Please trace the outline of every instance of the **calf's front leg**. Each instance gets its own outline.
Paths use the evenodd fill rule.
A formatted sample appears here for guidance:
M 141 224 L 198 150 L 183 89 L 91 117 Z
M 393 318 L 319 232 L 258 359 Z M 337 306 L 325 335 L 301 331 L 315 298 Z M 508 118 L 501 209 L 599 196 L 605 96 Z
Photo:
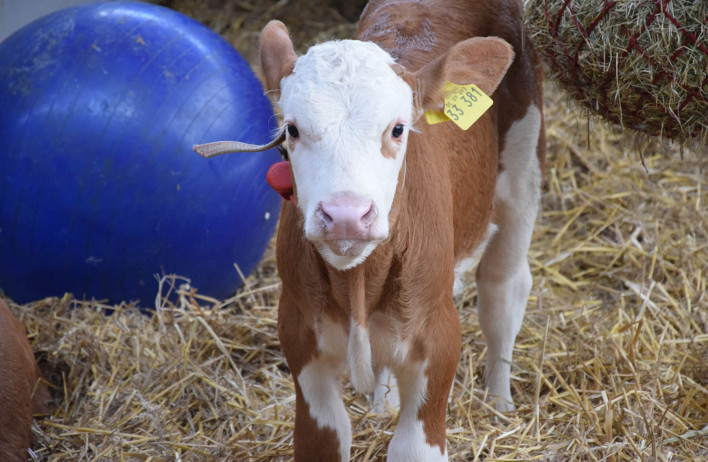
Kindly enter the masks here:
M 294 438 L 294 461 L 299 462 L 343 462 L 349 460 L 351 443 L 351 423 L 341 397 L 341 380 L 346 362 L 338 355 L 333 355 L 329 350 L 321 351 L 315 331 L 307 326 L 297 310 L 288 308 L 281 299 L 279 315 L 279 336 L 283 350 L 295 382 L 296 398 L 296 408 Z
M 400 411 L 397 429 L 390 443 L 387 458 L 388 462 L 446 462 L 448 458 L 446 447 L 446 414 L 448 399 L 459 359 L 461 348 L 461 336 L 458 316 L 451 300 L 449 306 L 428 319 L 421 335 L 412 341 L 407 361 L 395 370 L 400 396 Z

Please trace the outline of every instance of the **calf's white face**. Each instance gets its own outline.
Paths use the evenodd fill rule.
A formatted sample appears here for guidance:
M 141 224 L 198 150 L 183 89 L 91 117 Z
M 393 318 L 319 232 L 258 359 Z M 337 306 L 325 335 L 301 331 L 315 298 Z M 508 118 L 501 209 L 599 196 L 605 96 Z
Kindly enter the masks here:
M 405 81 L 394 71 L 395 63 L 392 57 L 373 43 L 350 40 L 329 42 L 311 47 L 305 56 L 297 57 L 285 26 L 278 21 L 270 21 L 261 34 L 261 62 L 268 91 L 280 95 L 279 105 L 287 128 L 287 139 L 298 207 L 302 211 L 306 236 L 330 264 L 342 271 L 362 262 L 389 234 L 389 216 L 400 177 L 405 178 L 404 160 L 409 131 L 414 112 L 444 109 L 443 87 L 447 81 L 459 84 L 474 83 L 489 96 L 494 92 L 513 59 L 512 47 L 501 39 L 490 37 L 476 37 L 460 42 L 414 73 L 397 67 L 406 77 Z M 415 110 L 411 86 L 416 87 Z
M 389 233 L 389 217 L 404 159 L 409 127 L 413 120 L 413 100 L 411 87 L 393 71 L 394 60 L 387 53 L 373 43 L 350 40 L 324 43 L 314 46 L 295 62 L 293 71 L 280 81 L 280 109 L 287 128 L 287 144 L 296 188 L 297 204 L 302 211 L 306 236 L 330 264 L 340 270 L 348 269 L 362 262 Z

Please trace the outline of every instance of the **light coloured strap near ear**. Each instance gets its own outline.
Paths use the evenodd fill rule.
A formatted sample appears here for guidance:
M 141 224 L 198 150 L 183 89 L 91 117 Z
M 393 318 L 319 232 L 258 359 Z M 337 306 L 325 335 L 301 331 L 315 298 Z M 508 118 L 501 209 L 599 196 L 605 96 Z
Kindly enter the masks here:
M 420 79 L 416 78 L 415 83 L 415 89 L 413 90 L 414 106 L 414 110 L 416 110 L 414 125 L 424 116 L 425 110 L 423 107 L 421 82 Z
M 193 150 L 205 158 L 209 158 L 220 155 L 229 153 L 252 152 L 261 152 L 276 147 L 286 140 L 285 128 L 283 126 L 274 139 L 267 144 L 261 145 L 250 144 L 237 141 L 221 141 L 195 145 L 193 146 Z

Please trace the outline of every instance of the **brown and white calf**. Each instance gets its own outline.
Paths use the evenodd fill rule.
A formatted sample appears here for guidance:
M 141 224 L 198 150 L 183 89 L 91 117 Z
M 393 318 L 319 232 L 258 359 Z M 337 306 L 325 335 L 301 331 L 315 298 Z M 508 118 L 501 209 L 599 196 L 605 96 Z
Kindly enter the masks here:
M 522 1 L 373 0 L 363 13 L 356 40 L 334 41 L 311 46 L 305 55 L 297 57 L 285 26 L 276 20 L 267 25 L 261 36 L 261 61 L 268 92 L 276 97 L 283 116 L 293 184 L 293 199 L 283 203 L 275 250 L 283 288 L 279 304 L 279 336 L 296 388 L 295 460 L 349 460 L 352 427 L 341 397 L 341 378 L 347 371 L 355 388 L 370 393 L 388 369 L 396 376 L 400 398 L 400 420 L 387 452 L 389 461 L 446 461 L 446 407 L 461 349 L 459 318 L 452 299 L 456 279 L 479 259 L 476 275 L 481 326 L 488 345 L 486 383 L 499 411 L 513 409 L 509 382 L 513 345 L 522 321 L 532 281 L 526 257 L 539 204 L 545 148 L 539 66 L 529 41 L 522 36 Z M 451 122 L 427 125 L 423 112 L 443 110 L 443 86 L 447 83 L 474 84 L 493 98 L 494 106 L 465 132 Z
M 0 462 L 26 462 L 29 457 L 28 449 L 32 440 L 31 426 L 34 413 L 46 413 L 48 409 L 49 392 L 38 368 L 23 325 L 13 315 L 4 300 L 0 299 Z

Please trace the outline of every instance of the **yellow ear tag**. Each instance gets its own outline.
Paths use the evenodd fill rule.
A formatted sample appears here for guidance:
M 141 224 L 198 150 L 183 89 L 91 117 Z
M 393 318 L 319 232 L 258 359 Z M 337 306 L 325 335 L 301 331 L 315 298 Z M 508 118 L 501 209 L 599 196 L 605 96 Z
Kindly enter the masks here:
M 451 120 L 465 131 L 480 118 L 493 104 L 493 100 L 483 92 L 475 84 L 459 85 L 447 81 L 443 88 L 444 100 L 444 111 L 425 111 L 426 122 L 430 125 Z

